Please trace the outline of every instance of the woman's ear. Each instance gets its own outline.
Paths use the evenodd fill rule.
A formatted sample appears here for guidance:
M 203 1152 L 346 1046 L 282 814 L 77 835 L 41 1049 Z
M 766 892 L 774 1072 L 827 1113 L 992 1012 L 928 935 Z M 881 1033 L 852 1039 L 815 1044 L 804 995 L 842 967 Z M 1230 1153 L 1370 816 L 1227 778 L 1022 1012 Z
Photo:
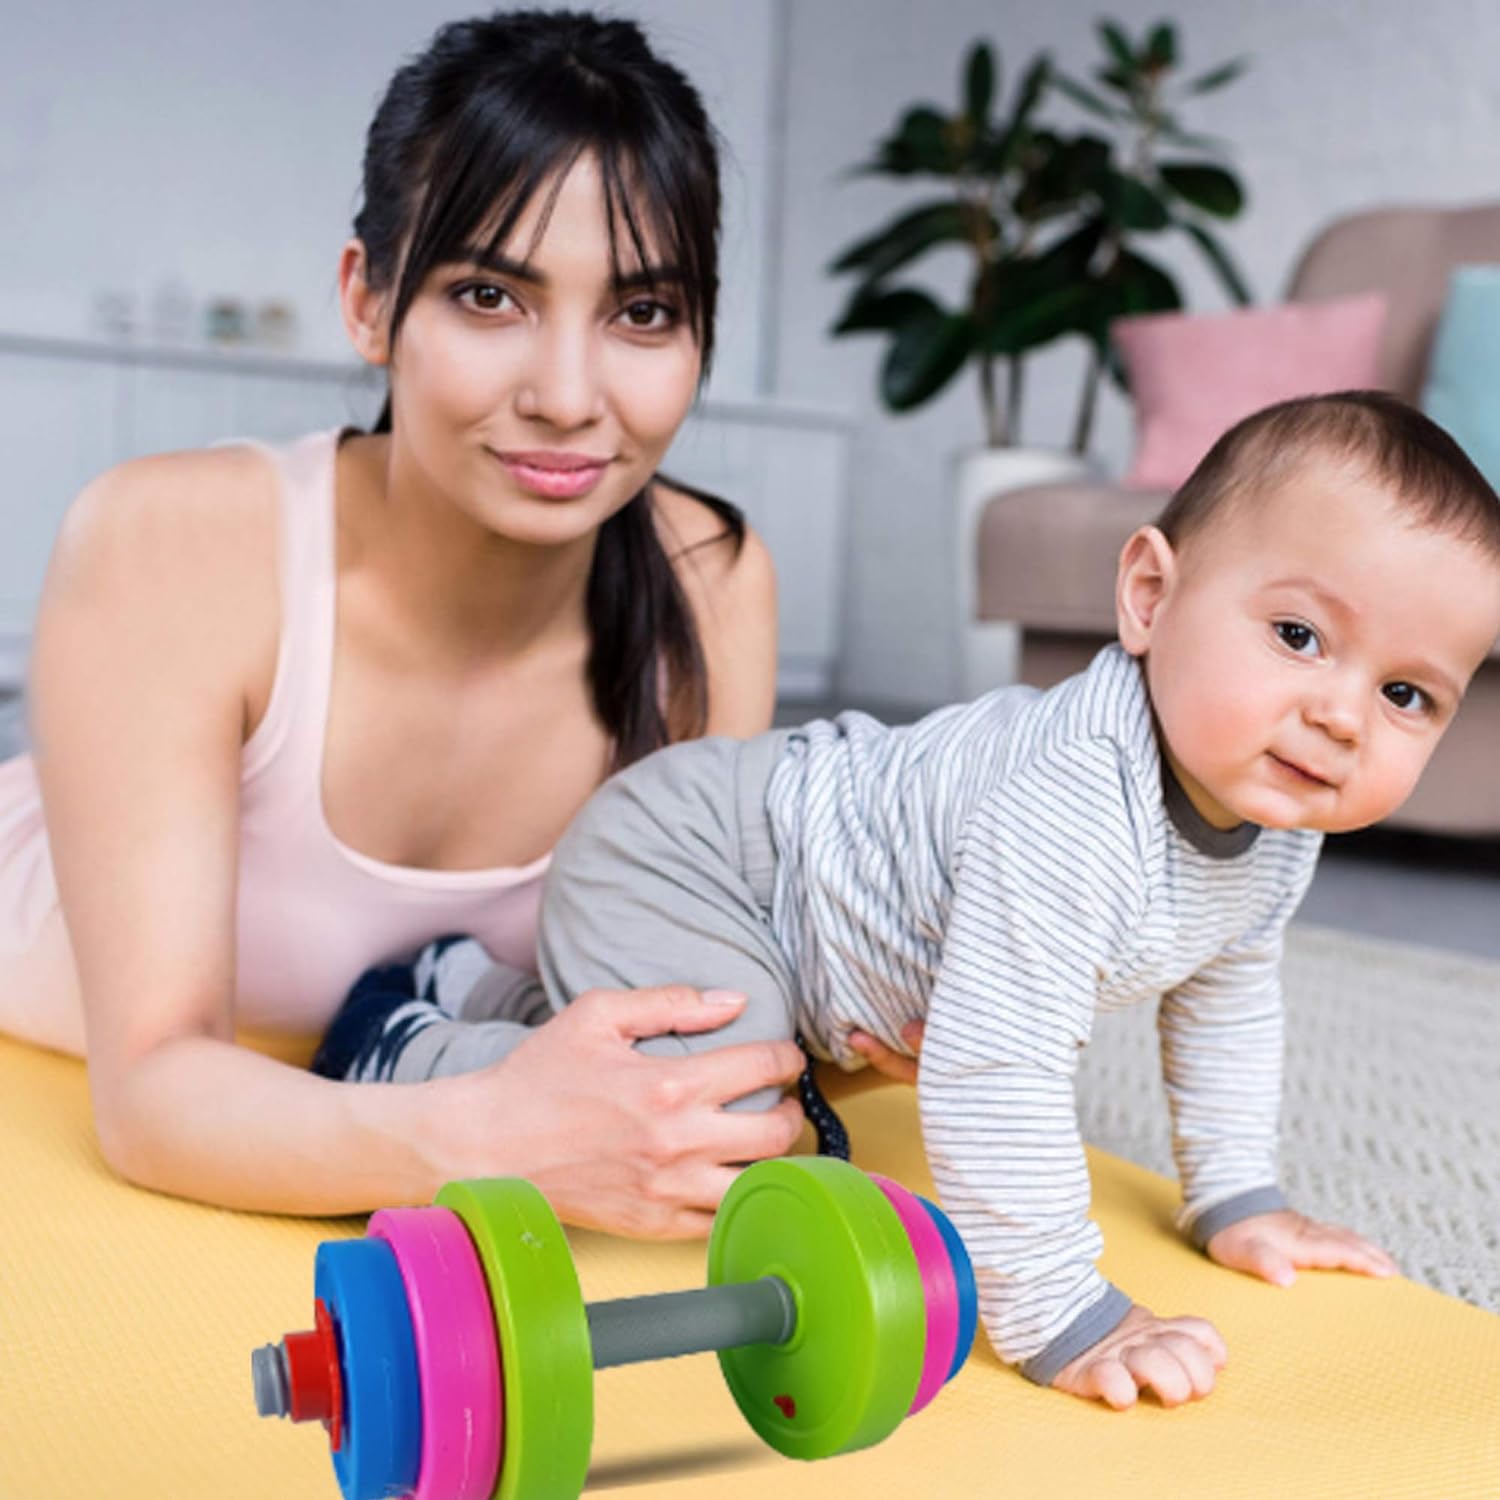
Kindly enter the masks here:
M 1169 541 L 1157 527 L 1148 525 L 1134 532 L 1123 548 L 1118 567 L 1116 593 L 1117 629 L 1122 646 L 1133 656 L 1143 656 L 1148 648 L 1151 635 L 1162 605 L 1175 585 L 1178 574 L 1177 557 Z
M 390 354 L 386 313 L 386 295 L 373 290 L 367 278 L 368 260 L 364 245 L 359 239 L 352 239 L 344 245 L 339 264 L 339 292 L 341 309 L 346 330 L 356 351 L 367 363 L 379 366 L 389 363 Z

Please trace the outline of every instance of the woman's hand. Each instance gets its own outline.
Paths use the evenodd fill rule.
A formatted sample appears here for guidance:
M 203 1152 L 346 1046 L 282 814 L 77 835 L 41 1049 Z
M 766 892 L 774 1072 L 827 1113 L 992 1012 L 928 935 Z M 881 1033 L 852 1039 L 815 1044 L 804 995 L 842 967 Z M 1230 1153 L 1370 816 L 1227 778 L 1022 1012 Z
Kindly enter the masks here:
M 728 1046 L 687 1057 L 651 1057 L 634 1048 L 637 1040 L 669 1032 L 696 1033 L 717 1029 L 741 1013 L 745 998 L 672 986 L 634 991 L 589 990 L 540 1027 L 504 1060 L 482 1071 L 430 1085 L 463 1092 L 465 1176 L 510 1172 L 529 1177 L 568 1223 L 643 1238 L 696 1238 L 707 1234 L 717 1205 L 743 1163 L 786 1152 L 801 1133 L 802 1113 L 795 1100 L 787 1099 L 768 1111 L 725 1111 L 722 1105 L 759 1089 L 793 1082 L 804 1066 L 800 1049 L 791 1041 Z
M 1205 1320 L 1194 1317 L 1162 1319 L 1143 1306 L 1134 1305 L 1116 1328 L 1063 1368 L 1051 1382 L 1055 1388 L 1083 1398 L 1101 1400 L 1117 1410 L 1134 1406 L 1141 1391 L 1153 1390 L 1163 1406 L 1171 1407 L 1206 1396 L 1214 1387 L 1217 1371 L 1225 1365 L 1228 1355 L 1219 1333 Z
M 1223 1228 L 1208 1240 L 1205 1251 L 1218 1263 L 1284 1287 L 1293 1283 L 1297 1269 L 1342 1269 L 1376 1277 L 1396 1275 L 1399 1268 L 1388 1254 L 1352 1230 L 1320 1222 L 1289 1209 L 1249 1216 Z

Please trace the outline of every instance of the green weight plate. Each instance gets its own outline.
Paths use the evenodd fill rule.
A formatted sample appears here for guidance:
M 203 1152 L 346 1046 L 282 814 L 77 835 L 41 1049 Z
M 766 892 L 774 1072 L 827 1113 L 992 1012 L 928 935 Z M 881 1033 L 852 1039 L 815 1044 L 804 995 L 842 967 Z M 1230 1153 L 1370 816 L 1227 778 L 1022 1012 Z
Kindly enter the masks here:
M 914 1252 L 894 1208 L 879 1187 L 849 1163 L 823 1156 L 764 1160 L 741 1172 L 720 1206 L 709 1241 L 708 1280 L 716 1285 L 779 1275 L 790 1287 L 798 1310 L 795 1332 L 783 1345 L 756 1344 L 719 1352 L 725 1379 L 746 1420 L 768 1445 L 787 1456 L 813 1460 L 869 1446 L 887 1437 L 907 1414 L 917 1387 L 925 1351 L 925 1292 Z
M 585 1485 L 592 1444 L 594 1371 L 585 1308 L 573 1260 L 561 1226 L 543 1194 L 526 1180 L 495 1178 L 449 1183 L 437 1194 L 436 1203 L 457 1213 L 470 1233 L 484 1269 L 497 1324 L 504 1391 L 503 1450 L 494 1500 L 577 1500 Z

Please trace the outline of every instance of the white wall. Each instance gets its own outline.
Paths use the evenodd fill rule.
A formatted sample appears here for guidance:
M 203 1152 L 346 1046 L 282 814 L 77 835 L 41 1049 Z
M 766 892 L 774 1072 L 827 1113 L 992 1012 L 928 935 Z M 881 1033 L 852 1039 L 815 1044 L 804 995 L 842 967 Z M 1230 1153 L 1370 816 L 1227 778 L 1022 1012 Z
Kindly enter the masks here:
M 322 356 L 348 354 L 334 299 L 336 260 L 358 202 L 364 131 L 390 73 L 444 21 L 484 10 L 456 0 L 262 0 L 243 5 L 217 0 L 85 0 L 71 5 L 7 4 L 0 33 L 0 329 L 57 335 L 89 331 L 97 292 L 122 291 L 149 317 L 150 301 L 164 280 L 177 279 L 196 300 L 227 294 L 252 304 L 272 298 L 292 301 L 298 311 L 304 349 Z M 759 305 L 767 223 L 769 117 L 772 106 L 773 0 L 636 0 L 613 9 L 645 21 L 657 45 L 696 81 L 727 144 L 723 340 L 712 391 L 746 397 L 756 389 L 763 321 Z
M 840 180 L 841 170 L 864 157 L 905 105 L 925 99 L 956 101 L 959 61 L 971 39 L 987 35 L 1002 51 L 1007 91 L 1033 52 L 1044 47 L 1077 74 L 1095 61 L 1094 19 L 1105 11 L 1136 32 L 1167 14 L 1177 19 L 1189 66 L 1207 67 L 1241 52 L 1253 57 L 1253 70 L 1223 92 L 1202 97 L 1190 119 L 1233 144 L 1251 205 L 1225 235 L 1261 300 L 1279 295 L 1297 251 L 1315 227 L 1342 210 L 1398 200 L 1463 201 L 1500 196 L 1500 9 L 1489 0 L 1345 0 L 1337 6 L 1282 0 L 1230 6 L 1219 0 L 1049 0 L 1048 5 L 992 0 L 792 0 L 787 55 L 790 61 L 777 382 L 782 394 L 845 399 L 857 414 L 850 503 L 850 570 L 844 620 L 842 689 L 853 696 L 916 705 L 933 703 L 952 690 L 946 520 L 949 456 L 982 436 L 972 379 L 965 379 L 930 408 L 899 419 L 882 412 L 874 395 L 879 341 L 827 339 L 849 283 L 823 273 L 834 252 L 915 196 L 872 179 Z M 1031 361 L 1026 436 L 1041 444 L 1066 442 L 1082 365 L 1077 350 L 1060 350 Z M 1130 444 L 1129 410 L 1114 396 L 1103 405 L 1095 446 L 1111 465 L 1122 465 Z M 1189 305 L 1205 310 L 1225 305 L 1213 282 L 1178 252 Z
M 0 18 L 0 446 L 0 689 L 21 678 L 47 554 L 65 505 L 87 479 L 125 456 L 241 435 L 278 441 L 313 427 L 368 420 L 370 387 L 344 375 L 354 365 L 336 311 L 334 268 L 359 198 L 360 162 L 368 119 L 393 70 L 445 20 L 472 13 L 461 0 L 258 0 L 254 7 L 180 0 L 140 0 L 129 8 L 88 0 L 77 6 L 12 5 Z M 793 410 L 768 398 L 778 195 L 773 180 L 785 11 L 783 0 L 638 0 L 617 10 L 643 20 L 655 45 L 697 83 L 723 141 L 724 221 L 718 354 L 706 397 L 670 456 L 669 472 L 735 498 L 771 546 L 781 571 L 782 680 L 805 694 L 828 690 L 838 649 L 844 556 L 841 533 L 849 423 L 812 402 Z M 155 307 L 162 289 L 174 285 L 196 306 L 229 296 L 250 310 L 271 299 L 294 307 L 300 332 L 294 357 L 262 358 L 256 375 L 218 349 L 160 347 Z M 127 305 L 136 335 L 100 344 L 100 298 Z
M 1261 298 L 1277 295 L 1300 245 L 1331 213 L 1398 198 L 1462 201 L 1500 193 L 1500 9 L 1490 0 L 1343 0 L 1338 6 L 1279 0 L 1230 7 L 1219 0 L 1048 0 L 615 0 L 616 11 L 637 15 L 701 87 L 729 145 L 724 344 L 713 392 L 722 399 L 800 403 L 847 412 L 854 425 L 843 583 L 832 569 L 794 580 L 799 599 L 840 591 L 841 687 L 848 695 L 923 706 L 952 692 L 947 547 L 950 456 L 981 435 L 971 379 L 919 414 L 897 419 L 880 410 L 873 387 L 880 343 L 827 339 L 847 287 L 824 274 L 831 256 L 911 196 L 878 181 L 842 178 L 910 101 L 955 98 L 960 55 L 979 34 L 1000 44 L 1008 89 L 1033 51 L 1045 46 L 1076 71 L 1094 61 L 1093 19 L 1106 8 L 1135 30 L 1169 12 L 1179 21 L 1190 65 L 1248 52 L 1256 65 L 1240 83 L 1202 100 L 1192 119 L 1235 145 L 1252 206 L 1226 234 Z M 146 303 L 164 277 L 178 276 L 195 296 L 283 297 L 297 303 L 309 352 L 344 352 L 333 303 L 333 265 L 356 202 L 363 129 L 392 67 L 445 19 L 470 12 L 462 0 L 258 0 L 253 6 L 171 0 L 53 5 L 6 5 L 0 39 L 0 327 L 66 334 L 87 328 L 96 291 L 121 288 Z M 1031 361 L 1027 436 L 1045 444 L 1066 439 L 1082 360 L 1066 348 Z M 1128 409 L 1107 395 L 1095 441 L 1107 463 L 1122 464 L 1130 442 Z M 1174 255 L 1192 306 L 1222 306 L 1215 285 L 1182 253 Z M 782 504 L 827 504 L 791 469 Z M 779 561 L 784 573 L 805 566 L 796 549 Z

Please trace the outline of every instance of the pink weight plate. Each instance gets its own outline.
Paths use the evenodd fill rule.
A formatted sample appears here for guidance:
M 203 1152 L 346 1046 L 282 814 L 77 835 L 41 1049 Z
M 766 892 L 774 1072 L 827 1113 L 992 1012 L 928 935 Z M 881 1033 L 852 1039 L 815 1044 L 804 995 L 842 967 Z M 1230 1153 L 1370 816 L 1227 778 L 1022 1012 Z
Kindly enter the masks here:
M 946 1245 L 937 1226 L 917 1198 L 901 1185 L 877 1174 L 869 1174 L 894 1206 L 914 1250 L 923 1281 L 927 1320 L 927 1333 L 922 1373 L 908 1415 L 914 1415 L 926 1406 L 944 1385 L 954 1357 L 959 1331 L 960 1310 L 958 1289 Z
M 407 1296 L 415 1339 L 422 1410 L 421 1457 L 414 1500 L 487 1500 L 494 1488 L 501 1458 L 503 1416 L 500 1356 L 487 1283 L 478 1257 L 460 1217 L 444 1207 L 383 1209 L 371 1216 L 366 1235 L 385 1240 L 395 1255 Z

